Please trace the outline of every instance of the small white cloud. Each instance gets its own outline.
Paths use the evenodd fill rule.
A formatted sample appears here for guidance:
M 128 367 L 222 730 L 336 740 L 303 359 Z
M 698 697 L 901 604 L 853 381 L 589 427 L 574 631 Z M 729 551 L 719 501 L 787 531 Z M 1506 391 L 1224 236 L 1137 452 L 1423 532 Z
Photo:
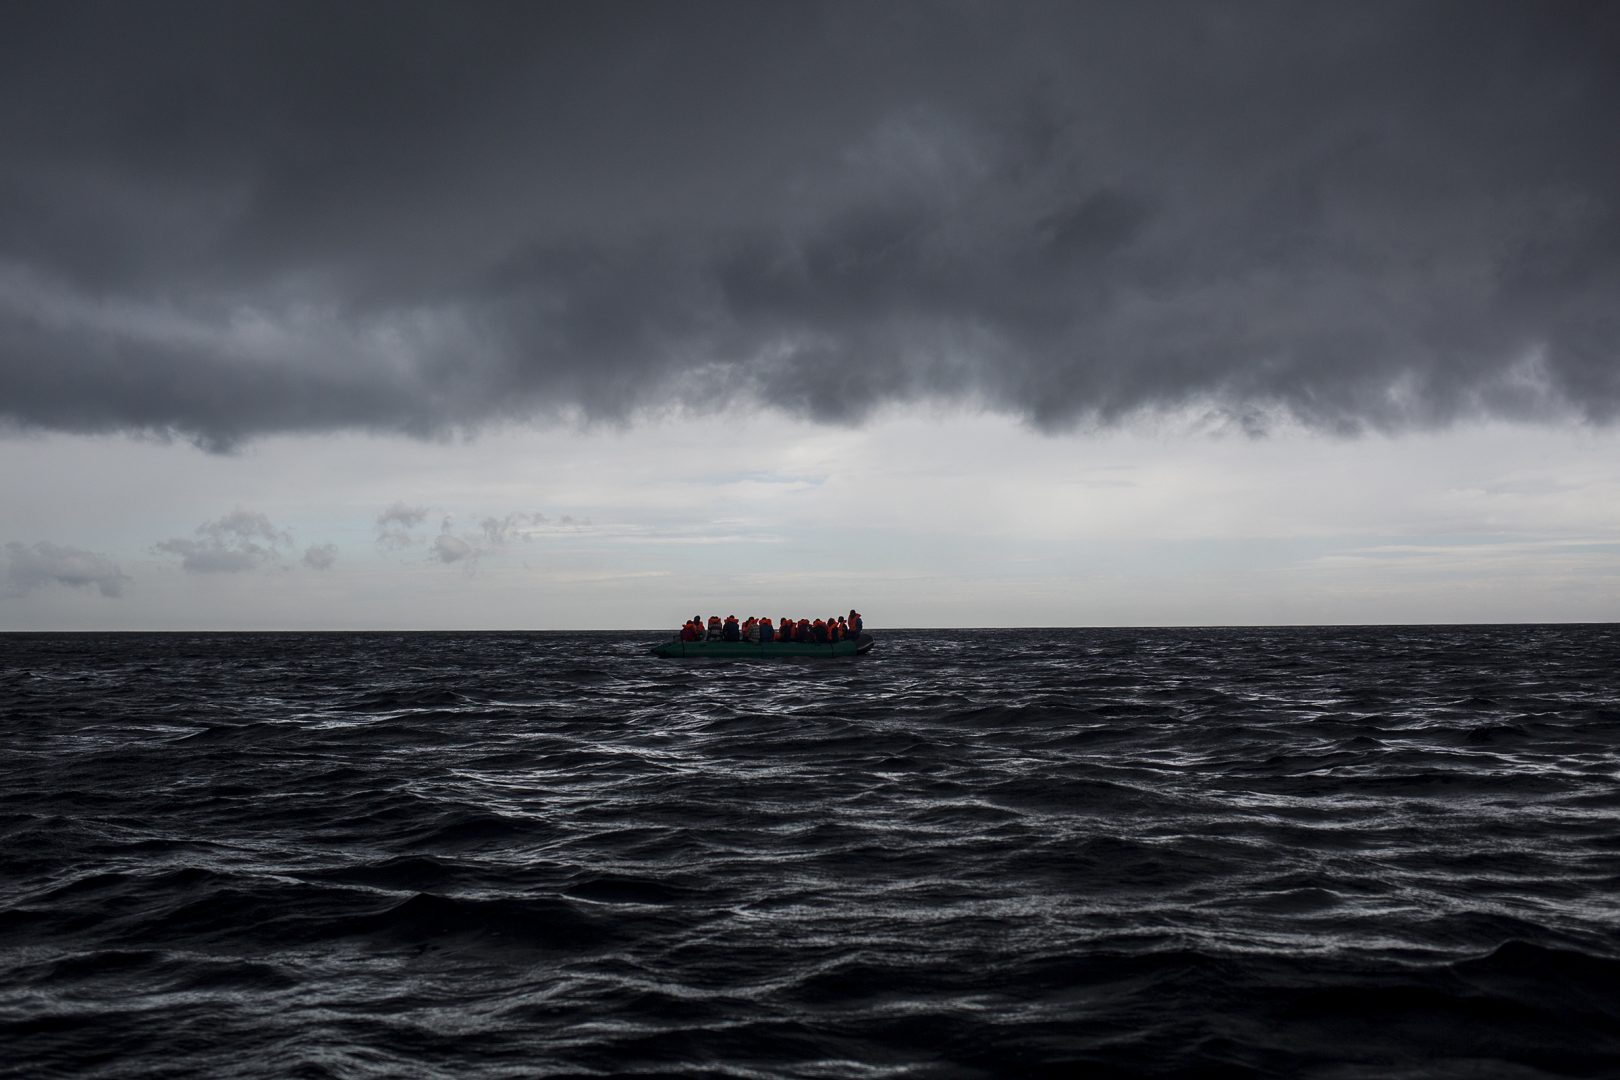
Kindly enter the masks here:
M 48 584 L 58 584 L 70 587 L 96 587 L 102 596 L 110 598 L 121 597 L 124 583 L 132 579 L 121 572 L 117 563 L 105 556 L 73 547 L 41 541 L 28 546 L 15 541 L 6 543 L 7 565 L 6 580 L 8 594 L 20 597 Z

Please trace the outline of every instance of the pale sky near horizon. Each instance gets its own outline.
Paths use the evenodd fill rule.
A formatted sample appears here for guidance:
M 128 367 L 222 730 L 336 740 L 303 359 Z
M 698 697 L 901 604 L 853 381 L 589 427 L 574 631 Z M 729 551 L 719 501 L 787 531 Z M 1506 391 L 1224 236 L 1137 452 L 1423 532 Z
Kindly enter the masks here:
M 658 628 L 698 613 L 817 616 L 859 606 L 873 627 L 1620 621 L 1620 257 L 1620 7 L 1598 3 L 939 3 L 497 5 L 238 3 L 16 3 L 0 46 L 0 573 L 0 630 Z
M 1620 437 L 1496 422 L 1434 434 L 1346 439 L 1293 430 L 1259 439 L 1237 432 L 1116 430 L 1083 435 L 1045 436 L 991 415 L 899 413 L 847 431 L 779 418 L 648 422 L 627 431 L 511 428 L 464 442 L 347 435 L 265 439 L 230 456 L 119 436 L 44 436 L 7 445 L 55 462 L 49 473 L 9 469 L 0 480 L 0 499 L 101 552 L 82 583 L 25 580 L 0 606 L 0 629 L 651 629 L 695 614 L 830 614 L 858 606 L 876 626 L 1032 626 L 1614 621 L 1620 616 Z M 738 437 L 732 448 L 708 437 L 725 428 Z

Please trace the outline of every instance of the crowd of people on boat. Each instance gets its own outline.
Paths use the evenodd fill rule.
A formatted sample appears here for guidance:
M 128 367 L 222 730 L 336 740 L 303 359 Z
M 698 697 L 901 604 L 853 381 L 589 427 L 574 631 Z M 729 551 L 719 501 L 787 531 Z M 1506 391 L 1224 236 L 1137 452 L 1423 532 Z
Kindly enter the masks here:
M 705 621 L 698 615 L 684 624 L 678 636 L 681 641 L 720 641 L 768 644 L 773 643 L 833 644 L 841 641 L 858 639 L 862 631 L 862 615 L 852 608 L 846 616 L 798 620 L 782 617 L 774 624 L 769 617 L 750 617 L 740 622 L 734 614 L 723 619 L 713 614 Z

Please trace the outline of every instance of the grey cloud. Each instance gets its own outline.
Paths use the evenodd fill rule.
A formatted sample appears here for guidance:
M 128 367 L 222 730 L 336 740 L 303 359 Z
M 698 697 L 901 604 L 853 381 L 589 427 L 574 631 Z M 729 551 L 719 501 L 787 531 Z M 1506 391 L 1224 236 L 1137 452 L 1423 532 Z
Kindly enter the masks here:
M 575 531 L 590 524 L 565 513 L 554 520 L 540 511 L 514 511 L 501 515 L 486 515 L 478 519 L 477 532 L 457 529 L 455 516 L 447 514 L 441 518 L 439 532 L 428 545 L 429 558 L 443 564 L 466 563 L 470 569 L 485 554 L 498 551 L 514 543 L 532 541 L 539 537 L 561 531 Z
M 185 538 L 171 538 L 154 545 L 157 552 L 179 557 L 184 571 L 200 573 L 238 573 L 256 569 L 267 556 L 262 551 L 226 547 L 216 542 L 192 540 Z
M 312 545 L 307 548 L 302 557 L 303 564 L 311 569 L 322 570 L 330 569 L 335 563 L 338 549 L 335 544 L 327 543 L 318 545 Z
M 535 527 L 547 524 L 548 518 L 541 512 L 514 512 L 499 518 L 489 516 L 482 519 L 480 525 L 485 541 L 493 545 L 502 545 L 514 540 L 528 540 L 532 538 Z
M 378 516 L 377 523 L 379 528 L 399 527 L 410 528 L 423 522 L 431 511 L 429 507 L 414 507 L 406 505 L 403 501 L 395 501 Z
M 385 547 L 400 548 L 411 546 L 415 541 L 412 530 L 423 522 L 430 512 L 430 508 L 409 506 L 401 501 L 396 501 L 382 512 L 376 520 L 378 543 Z
M 466 540 L 447 532 L 442 532 L 435 539 L 430 548 L 430 555 L 441 563 L 450 564 L 476 558 L 479 553 L 477 548 Z
M 240 573 L 271 565 L 281 565 L 283 550 L 293 542 L 290 534 L 275 527 L 266 515 L 238 508 L 218 519 L 198 526 L 194 538 L 170 538 L 155 544 L 154 551 L 178 557 L 184 570 L 197 573 Z
M 491 514 L 478 518 L 477 530 L 458 530 L 454 515 L 441 514 L 438 533 L 425 543 L 430 560 L 445 564 L 465 563 L 471 566 L 489 549 L 498 549 L 516 542 L 526 542 L 545 532 L 558 527 L 572 527 L 576 523 L 571 516 L 564 515 L 556 522 L 540 511 L 514 511 L 499 515 Z M 376 521 L 379 543 L 385 547 L 399 549 L 414 547 L 422 542 L 417 530 L 433 512 L 432 508 L 397 501 L 379 515 Z
M 466 563 L 469 574 L 485 551 L 476 535 L 458 535 L 455 531 L 455 523 L 453 515 L 445 514 L 441 520 L 439 533 L 428 547 L 429 557 L 443 564 Z M 508 515 L 505 519 L 485 518 L 480 526 L 485 538 L 496 544 L 505 540 L 505 534 L 499 531 L 508 527 L 507 523 L 516 518 L 529 515 Z M 500 540 L 491 535 L 492 526 L 496 528 Z
M 111 558 L 81 549 L 40 540 L 30 546 L 13 540 L 5 545 L 7 564 L 5 578 L 7 593 L 14 596 L 25 595 L 47 585 L 58 584 L 70 587 L 95 587 L 102 596 L 110 598 L 122 597 L 124 584 L 131 580 Z
M 1190 406 L 1257 432 L 1284 416 L 1334 431 L 1431 427 L 1474 416 L 1614 421 L 1620 409 L 1620 144 L 1610 134 L 1620 103 L 1620 7 L 1601 3 L 1115 4 L 911 4 L 445 7 L 428 4 L 13 5 L 0 51 L 0 422 L 72 431 L 138 430 L 178 435 L 218 450 L 263 433 L 360 429 L 425 435 L 499 420 L 634 419 L 643 409 L 767 406 L 828 422 L 856 422 L 884 404 L 942 400 L 982 403 L 1053 431 Z M 387 543 L 421 522 L 378 520 Z

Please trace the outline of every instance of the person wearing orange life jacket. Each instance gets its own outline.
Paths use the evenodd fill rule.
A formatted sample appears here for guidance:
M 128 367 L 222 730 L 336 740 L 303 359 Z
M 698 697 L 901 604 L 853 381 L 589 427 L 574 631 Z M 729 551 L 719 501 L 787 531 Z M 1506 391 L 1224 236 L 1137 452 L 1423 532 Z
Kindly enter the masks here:
M 760 639 L 758 621 L 757 617 L 750 616 L 743 624 L 743 640 L 752 643 L 758 643 Z
M 839 616 L 837 621 L 840 639 L 847 639 L 853 636 L 844 616 Z
M 795 627 L 792 621 L 786 617 L 780 617 L 777 634 L 777 639 L 785 643 L 791 643 L 795 637 Z
M 762 644 L 772 643 L 775 637 L 775 630 L 769 618 L 759 618 L 755 632 L 758 641 Z
M 711 615 L 707 623 L 706 640 L 720 640 L 723 635 L 722 621 L 718 615 Z
M 844 634 L 835 616 L 830 616 L 827 621 L 829 642 L 836 643 L 844 639 Z
M 701 630 L 695 620 L 688 620 L 683 626 L 679 635 L 681 641 L 686 642 L 701 640 L 702 635 Z
M 808 619 L 801 618 L 795 625 L 795 631 L 794 640 L 800 643 L 813 644 L 814 640 L 812 625 Z
M 847 624 L 853 636 L 857 637 L 861 634 L 863 627 L 863 622 L 862 617 L 859 612 L 852 608 L 847 618 Z
M 722 632 L 722 639 L 729 642 L 737 642 L 741 640 L 740 625 L 735 615 L 728 615 L 723 625 Z
M 816 618 L 811 623 L 811 630 L 812 640 L 818 644 L 823 644 L 827 642 L 826 628 L 824 622 L 820 618 Z

